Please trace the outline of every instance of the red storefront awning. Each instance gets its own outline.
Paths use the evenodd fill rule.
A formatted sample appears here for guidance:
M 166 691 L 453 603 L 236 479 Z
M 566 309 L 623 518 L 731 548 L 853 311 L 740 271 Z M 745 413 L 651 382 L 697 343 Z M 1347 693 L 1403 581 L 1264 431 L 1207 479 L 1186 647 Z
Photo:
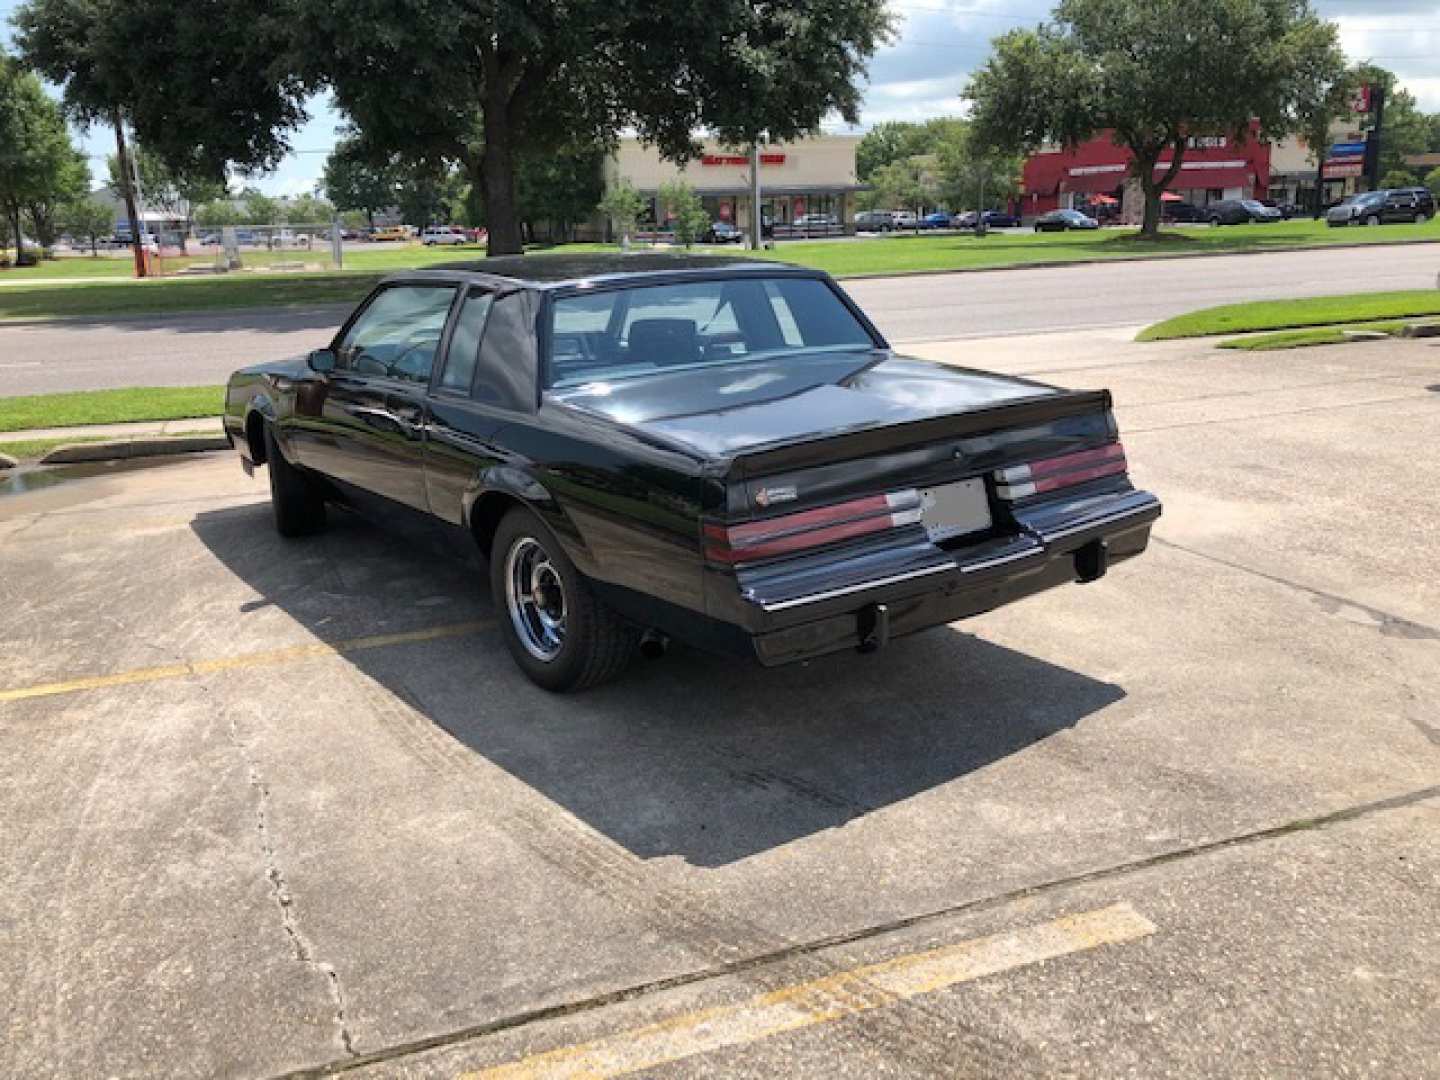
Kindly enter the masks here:
M 1070 171 L 1061 179 L 1061 190 L 1078 193 L 1108 193 L 1122 186 L 1127 176 L 1127 166 L 1118 165 L 1111 168 L 1099 168 L 1093 167 Z
M 1207 189 L 1248 188 L 1256 185 L 1255 175 L 1244 162 L 1225 162 L 1212 165 L 1208 163 L 1198 164 L 1188 167 L 1183 164 L 1180 170 L 1168 186 L 1168 190 L 1177 191 Z M 1168 168 L 1167 164 L 1156 168 L 1154 175 L 1157 181 L 1162 179 Z

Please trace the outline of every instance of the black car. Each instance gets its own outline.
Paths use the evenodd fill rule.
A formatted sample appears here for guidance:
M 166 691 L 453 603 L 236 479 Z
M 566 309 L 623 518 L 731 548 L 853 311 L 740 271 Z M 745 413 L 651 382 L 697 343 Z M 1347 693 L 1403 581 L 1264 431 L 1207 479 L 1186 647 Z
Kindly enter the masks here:
M 1173 223 L 1199 223 L 1208 221 L 1206 209 L 1185 201 L 1161 202 L 1161 212 L 1162 220 Z
M 1250 199 L 1224 199 L 1209 204 L 1206 208 L 1206 220 L 1212 225 L 1231 225 L 1249 223 L 1272 223 L 1282 220 L 1281 212 L 1256 200 Z
M 1020 218 L 1007 212 L 993 209 L 984 211 L 983 218 L 986 229 L 999 228 L 1018 227 L 1021 223 Z M 977 225 L 977 212 L 972 210 L 954 216 L 951 221 L 951 226 L 958 229 L 974 229 Z
M 725 243 L 740 243 L 744 238 L 743 232 L 731 222 L 716 219 L 709 224 L 701 238 L 704 243 L 716 244 Z
M 1389 223 L 1411 222 L 1423 224 L 1435 216 L 1435 206 L 1433 194 L 1425 186 L 1408 188 L 1384 189 L 1348 197 L 1326 211 L 1326 222 L 1332 227 L 1352 225 L 1365 225 L 1372 226 Z
M 496 258 L 392 275 L 377 286 L 325 348 L 295 359 L 246 367 L 228 381 L 224 422 L 247 470 L 267 464 L 276 527 L 287 537 L 322 528 L 330 501 L 424 523 L 485 556 L 501 631 L 513 658 L 532 680 L 551 690 L 578 689 L 616 675 L 641 645 L 656 652 L 669 637 L 776 665 L 849 648 L 873 652 L 897 637 L 978 613 L 1065 582 L 1097 580 L 1111 564 L 1143 552 L 1161 504 L 1131 485 L 1107 391 L 1081 391 L 899 356 L 829 276 L 806 268 L 715 257 L 646 255 Z
M 1042 232 L 1076 230 L 1089 230 L 1099 228 L 1099 223 L 1093 218 L 1073 209 L 1058 209 L 1047 212 L 1035 220 L 1033 228 L 1035 232 Z

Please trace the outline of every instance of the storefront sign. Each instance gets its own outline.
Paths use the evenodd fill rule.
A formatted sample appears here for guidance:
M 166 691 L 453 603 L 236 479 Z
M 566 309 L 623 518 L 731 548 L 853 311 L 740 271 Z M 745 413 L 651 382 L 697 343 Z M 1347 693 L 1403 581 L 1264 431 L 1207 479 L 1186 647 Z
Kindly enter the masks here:
M 722 154 L 706 154 L 701 159 L 701 165 L 706 167 L 725 166 L 738 166 L 743 167 L 749 165 L 749 159 L 747 155 Z M 786 153 L 761 153 L 759 157 L 762 166 L 779 166 L 786 164 Z
M 1331 179 L 1362 176 L 1364 170 L 1363 163 L 1326 162 L 1322 171 L 1322 176 L 1327 179 Z
M 1187 138 L 1186 143 L 1187 149 L 1223 149 L 1229 147 L 1229 139 L 1225 136 L 1216 136 L 1202 137 L 1192 136 Z
M 1357 88 L 1351 99 L 1351 111 L 1357 114 L 1369 113 L 1372 108 L 1372 84 L 1363 84 Z

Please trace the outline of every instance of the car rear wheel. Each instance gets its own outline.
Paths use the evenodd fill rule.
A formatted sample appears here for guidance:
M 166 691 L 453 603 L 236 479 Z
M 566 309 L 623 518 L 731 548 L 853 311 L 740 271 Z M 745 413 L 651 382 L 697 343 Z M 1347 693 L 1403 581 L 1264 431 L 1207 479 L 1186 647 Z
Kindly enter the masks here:
M 1379 216 L 1374 214 L 1371 214 L 1365 218 L 1365 224 L 1372 227 L 1381 225 L 1381 220 Z
M 285 459 L 270 424 L 264 426 L 265 451 L 275 525 L 281 536 L 296 537 L 314 533 L 324 526 L 326 518 L 325 501 L 313 480 L 302 471 Z
M 533 682 L 547 690 L 558 692 L 581 690 L 617 677 L 631 661 L 639 643 L 639 631 L 596 597 L 590 585 L 571 562 L 550 530 L 530 511 L 516 507 L 503 517 L 492 542 L 490 561 L 491 596 L 499 611 L 502 635 L 515 662 Z

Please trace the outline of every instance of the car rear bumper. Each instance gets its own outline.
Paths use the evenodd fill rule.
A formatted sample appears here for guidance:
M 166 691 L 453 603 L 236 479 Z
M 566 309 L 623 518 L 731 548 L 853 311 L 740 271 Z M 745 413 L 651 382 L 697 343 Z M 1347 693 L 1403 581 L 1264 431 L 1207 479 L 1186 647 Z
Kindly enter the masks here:
M 748 629 L 756 657 L 769 667 L 845 649 L 881 647 L 893 638 L 974 615 L 1068 582 L 1096 580 L 1113 564 L 1145 551 L 1153 522 L 1161 515 L 1161 504 L 1152 494 L 1134 491 L 1092 495 L 1016 512 L 1019 534 L 1002 537 L 963 550 L 945 551 L 923 540 L 885 551 L 877 550 L 824 567 L 813 565 L 751 581 L 745 592 L 753 612 Z

